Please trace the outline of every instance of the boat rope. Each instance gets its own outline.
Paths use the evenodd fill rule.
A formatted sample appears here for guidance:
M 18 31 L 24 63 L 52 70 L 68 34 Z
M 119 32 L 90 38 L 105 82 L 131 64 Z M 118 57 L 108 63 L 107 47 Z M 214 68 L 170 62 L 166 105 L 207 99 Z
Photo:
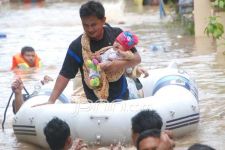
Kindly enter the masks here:
M 7 104 L 4 112 L 4 117 L 2 123 L 2 129 L 4 132 L 4 122 L 5 124 L 7 110 L 9 106 L 11 100 L 14 93 L 13 90 L 10 96 Z M 23 88 L 28 96 L 30 95 L 26 88 L 25 87 Z
M 2 124 L 2 129 L 4 132 L 4 125 L 6 118 L 6 113 L 9 105 L 12 97 L 14 93 L 13 90 L 12 92 L 9 99 L 6 107 L 4 112 L 4 116 Z

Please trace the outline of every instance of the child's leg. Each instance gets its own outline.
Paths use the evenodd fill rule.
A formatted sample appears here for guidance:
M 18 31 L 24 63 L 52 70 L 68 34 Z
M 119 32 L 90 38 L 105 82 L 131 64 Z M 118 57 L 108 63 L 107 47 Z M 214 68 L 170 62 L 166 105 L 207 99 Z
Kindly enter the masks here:
M 143 86 L 139 79 L 138 78 L 134 78 L 136 79 L 133 79 L 135 83 L 136 87 L 138 91 L 138 94 L 139 98 L 143 98 L 144 97 L 144 93 L 142 87 L 143 89 Z

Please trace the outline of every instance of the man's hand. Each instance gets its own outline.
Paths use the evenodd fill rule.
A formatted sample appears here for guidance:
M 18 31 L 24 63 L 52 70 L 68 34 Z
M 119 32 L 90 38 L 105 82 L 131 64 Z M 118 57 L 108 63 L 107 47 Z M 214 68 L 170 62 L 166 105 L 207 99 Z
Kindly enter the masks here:
M 157 149 L 158 150 L 173 150 L 173 149 L 175 146 L 175 142 L 170 138 L 171 134 L 168 135 L 166 132 L 162 132 L 160 138 L 160 143 Z
M 124 148 L 121 144 L 121 142 L 120 142 L 116 144 L 111 144 L 110 146 L 110 150 L 123 150 Z
M 15 78 L 17 79 L 11 84 L 11 88 L 12 90 L 15 94 L 15 100 L 13 106 L 14 104 L 14 110 L 16 114 L 17 112 L 20 108 L 24 102 L 23 96 L 22 95 L 22 91 L 24 87 L 23 83 L 21 79 L 22 78 L 17 77 L 19 78 Z
M 17 77 L 19 78 L 15 78 L 17 79 L 11 84 L 11 87 L 12 91 L 16 93 L 17 94 L 21 94 L 24 87 L 23 83 L 21 79 L 22 78 Z
M 87 150 L 88 147 L 86 143 L 82 142 L 84 141 L 80 139 L 78 139 L 74 142 L 76 143 L 72 146 L 71 150 Z
M 167 134 L 170 139 L 173 139 L 174 137 L 173 132 L 170 130 L 164 130 L 163 132 Z
M 109 71 L 112 66 L 112 61 L 106 61 L 108 62 L 99 63 L 100 69 L 104 71 Z
M 142 75 L 143 74 L 145 79 L 147 76 L 148 78 L 149 74 L 148 71 L 141 67 L 137 66 L 136 72 L 138 72 L 135 74 L 140 75 Z
M 46 84 L 51 81 L 54 81 L 53 78 L 47 75 L 45 75 L 43 79 L 41 81 L 42 85 Z

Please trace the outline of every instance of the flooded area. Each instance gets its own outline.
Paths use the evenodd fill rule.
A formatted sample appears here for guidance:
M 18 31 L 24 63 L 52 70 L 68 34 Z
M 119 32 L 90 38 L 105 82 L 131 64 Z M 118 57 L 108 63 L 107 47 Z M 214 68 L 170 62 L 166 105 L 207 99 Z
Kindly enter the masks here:
M 130 1 L 122 1 L 103 1 L 106 11 L 107 21 L 113 26 L 117 26 L 123 29 L 129 29 L 137 33 L 140 42 L 137 47 L 142 58 L 142 65 L 149 69 L 166 67 L 170 61 L 174 60 L 178 63 L 179 67 L 185 70 L 196 80 L 199 90 L 200 101 L 199 101 L 201 116 L 199 126 L 197 131 L 179 139 L 176 139 L 176 149 L 185 149 L 192 144 L 197 142 L 210 145 L 218 150 L 223 150 L 225 145 L 225 61 L 220 59 L 216 51 L 215 43 L 212 39 L 196 38 L 187 34 L 179 24 L 161 20 L 159 16 L 159 8 L 150 6 L 140 7 L 136 6 Z M 20 51 L 23 46 L 28 45 L 35 48 L 44 65 L 40 70 L 31 70 L 20 75 L 21 76 L 28 91 L 32 92 L 34 84 L 42 78 L 46 74 L 56 78 L 60 70 L 70 42 L 80 35 L 83 31 L 79 16 L 79 10 L 80 6 L 83 1 L 69 2 L 59 2 L 55 2 L 35 3 L 31 4 L 15 3 L 0 5 L 0 33 L 4 33 L 8 36 L 5 38 L 0 38 L 0 85 L 1 89 L 0 106 L 0 122 L 2 123 L 5 107 L 11 93 L 10 84 L 16 76 L 14 72 L 10 71 L 12 56 Z M 4 132 L 0 131 L 0 149 L 39 149 L 34 146 L 17 141 L 12 129 L 12 121 L 13 115 L 11 105 L 8 110 L 6 123 Z M 157 46 L 158 50 L 153 50 L 151 46 Z

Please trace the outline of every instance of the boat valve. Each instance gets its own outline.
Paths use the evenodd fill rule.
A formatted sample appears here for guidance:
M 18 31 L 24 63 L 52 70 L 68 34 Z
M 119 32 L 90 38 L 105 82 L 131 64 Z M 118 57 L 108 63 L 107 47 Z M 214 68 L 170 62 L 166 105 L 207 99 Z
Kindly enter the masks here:
M 96 144 L 100 145 L 101 141 L 101 135 L 96 135 Z
M 17 119 L 19 118 L 15 117 L 14 118 L 14 123 L 16 124 L 17 123 Z
M 30 117 L 32 118 L 29 118 L 30 122 L 30 124 L 33 124 L 34 117 Z
M 196 111 L 196 106 L 192 105 L 191 106 L 192 110 L 195 111 Z
M 109 118 L 108 116 L 90 116 L 90 119 L 96 122 L 99 127 L 102 123 L 103 123 L 107 121 Z
M 179 68 L 178 73 L 183 74 L 187 73 L 183 70 L 181 69 L 180 69 Z
M 170 111 L 170 114 L 172 118 L 174 118 L 175 112 L 174 111 Z
M 101 124 L 101 120 L 99 120 L 97 122 L 99 126 Z

